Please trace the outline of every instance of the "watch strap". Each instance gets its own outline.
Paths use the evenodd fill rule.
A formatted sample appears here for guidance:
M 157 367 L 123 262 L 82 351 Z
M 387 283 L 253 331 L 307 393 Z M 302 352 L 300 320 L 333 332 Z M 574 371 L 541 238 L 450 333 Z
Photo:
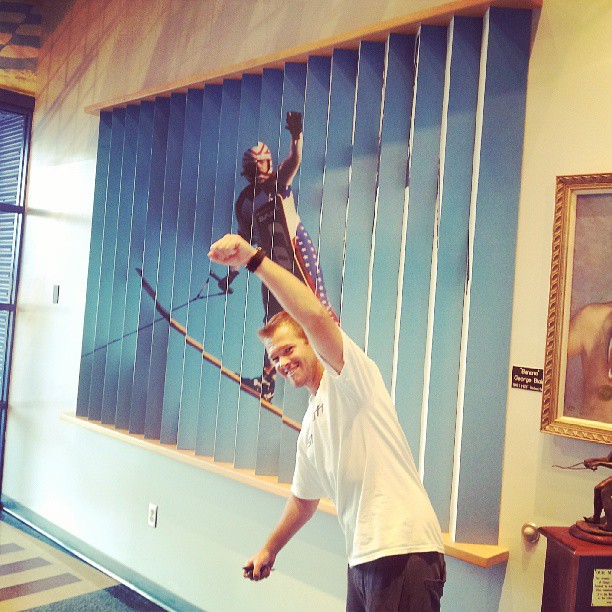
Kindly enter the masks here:
M 249 260 L 246 265 L 247 270 L 251 272 L 255 272 L 260 265 L 263 260 L 267 255 L 264 249 L 258 247 L 255 253 Z

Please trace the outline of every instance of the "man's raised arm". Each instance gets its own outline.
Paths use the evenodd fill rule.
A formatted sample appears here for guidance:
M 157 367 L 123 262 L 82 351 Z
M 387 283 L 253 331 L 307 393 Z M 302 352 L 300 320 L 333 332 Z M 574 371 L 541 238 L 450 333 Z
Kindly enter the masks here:
M 344 366 L 342 336 L 338 327 L 310 289 L 292 274 L 265 256 L 254 272 L 270 290 L 284 309 L 301 325 L 314 349 L 336 372 L 340 372 Z M 236 269 L 246 265 L 258 251 L 238 235 L 228 234 L 212 245 L 209 254 L 211 260 L 219 264 L 231 266 Z

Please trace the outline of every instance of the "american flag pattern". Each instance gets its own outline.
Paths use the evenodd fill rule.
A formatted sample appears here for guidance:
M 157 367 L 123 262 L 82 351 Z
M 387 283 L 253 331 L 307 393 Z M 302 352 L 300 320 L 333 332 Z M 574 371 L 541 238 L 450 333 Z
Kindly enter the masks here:
M 297 224 L 296 234 L 293 240 L 296 259 L 303 273 L 304 279 L 313 292 L 335 321 L 339 323 L 338 317 L 329 303 L 325 288 L 322 271 L 319 264 L 318 254 L 315 246 L 311 238 L 301 222 Z

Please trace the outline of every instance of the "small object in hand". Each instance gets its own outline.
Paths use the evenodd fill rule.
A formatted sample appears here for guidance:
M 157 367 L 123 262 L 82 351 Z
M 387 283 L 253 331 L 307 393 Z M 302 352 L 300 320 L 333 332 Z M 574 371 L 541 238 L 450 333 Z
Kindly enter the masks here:
M 254 567 L 251 565 L 247 566 L 243 566 L 242 568 L 246 573 L 247 571 L 247 576 L 249 579 L 253 579 L 253 573 Z M 260 569 L 260 574 L 266 569 L 270 569 L 270 571 L 274 571 L 275 569 L 276 568 L 270 567 L 270 564 L 264 564 Z

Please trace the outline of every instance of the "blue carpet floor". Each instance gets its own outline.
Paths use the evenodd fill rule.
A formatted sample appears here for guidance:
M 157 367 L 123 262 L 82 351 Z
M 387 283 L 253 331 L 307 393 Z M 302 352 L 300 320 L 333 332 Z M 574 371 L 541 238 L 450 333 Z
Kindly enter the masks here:
M 0 589 L 0 610 L 34 610 L 44 612 L 102 611 L 119 612 L 134 610 L 145 612 L 163 610 L 162 608 L 124 585 L 108 578 L 54 542 L 3 510 L 0 514 L 0 521 L 10 526 L 2 531 L 5 542 L 0 542 L 0 547 L 3 559 L 0 563 L 0 576 L 15 576 L 12 586 Z M 100 576 L 101 580 L 95 579 L 93 589 L 81 589 L 80 594 L 67 590 L 65 596 L 53 590 L 54 585 L 48 583 L 55 579 L 43 571 L 52 566 L 53 553 L 44 555 L 44 551 L 36 551 L 36 542 L 41 542 L 38 547 L 47 546 L 46 550 L 53 549 L 62 553 L 61 559 L 71 558 L 68 568 L 64 567 L 57 572 L 70 570 L 71 574 L 63 573 L 58 578 L 69 576 L 68 584 L 83 583 L 86 575 Z M 28 598 L 33 593 L 39 593 L 33 607 L 28 607 Z M 42 568 L 43 576 L 33 575 L 37 567 Z M 4 563 L 12 555 L 20 555 L 19 559 Z M 47 591 L 40 585 L 46 583 Z M 27 550 L 28 546 L 33 548 L 34 552 Z M 46 557 L 42 559 L 39 553 Z M 49 596 L 42 594 L 48 592 Z

